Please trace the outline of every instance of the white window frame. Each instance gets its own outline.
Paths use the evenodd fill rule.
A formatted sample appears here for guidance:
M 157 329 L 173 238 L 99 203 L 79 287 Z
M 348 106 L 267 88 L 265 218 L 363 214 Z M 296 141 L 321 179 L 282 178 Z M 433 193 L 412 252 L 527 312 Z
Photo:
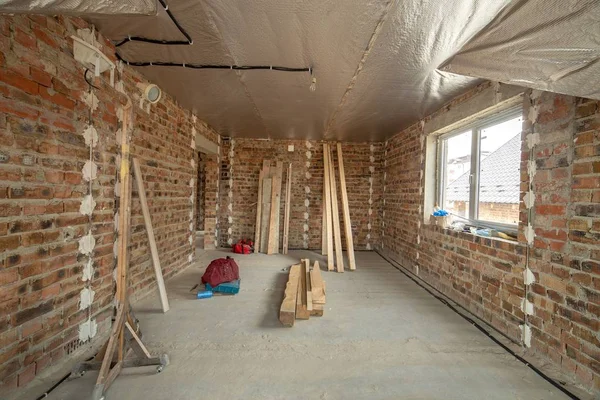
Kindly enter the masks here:
M 518 229 L 518 224 L 507 224 L 489 221 L 480 220 L 478 216 L 479 206 L 479 180 L 481 156 L 480 152 L 481 144 L 481 131 L 492 126 L 505 122 L 523 115 L 523 108 L 521 106 L 510 108 L 488 117 L 482 118 L 472 123 L 464 125 L 447 133 L 438 136 L 436 146 L 436 202 L 441 208 L 445 203 L 445 193 L 444 189 L 447 185 L 445 169 L 446 165 L 446 157 L 447 153 L 445 147 L 448 139 L 463 133 L 467 131 L 471 131 L 471 158 L 469 182 L 469 201 L 468 220 L 462 221 L 469 225 L 492 228 L 497 230 L 515 234 Z

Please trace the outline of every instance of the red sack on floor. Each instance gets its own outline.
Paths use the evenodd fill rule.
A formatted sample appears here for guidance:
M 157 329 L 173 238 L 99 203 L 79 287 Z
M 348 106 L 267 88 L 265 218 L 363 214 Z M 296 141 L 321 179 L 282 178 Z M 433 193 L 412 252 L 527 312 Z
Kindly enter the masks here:
M 210 263 L 202 277 L 202 283 L 209 283 L 213 287 L 215 287 L 222 283 L 233 281 L 239 279 L 239 268 L 234 259 L 228 257 L 214 260 Z
M 252 248 L 253 242 L 250 240 L 244 240 L 242 239 L 232 246 L 232 250 L 234 253 L 241 254 L 251 254 L 253 250 L 253 246 Z

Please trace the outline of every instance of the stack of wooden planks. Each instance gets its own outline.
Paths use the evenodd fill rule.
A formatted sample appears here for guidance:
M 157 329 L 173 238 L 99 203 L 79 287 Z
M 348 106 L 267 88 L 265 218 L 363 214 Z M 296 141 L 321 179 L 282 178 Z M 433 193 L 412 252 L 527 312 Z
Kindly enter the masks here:
M 326 302 L 325 289 L 325 283 L 322 278 L 319 262 L 317 260 L 311 268 L 309 259 L 302 259 L 301 262 L 290 267 L 288 279 L 282 303 L 280 309 L 279 319 L 282 324 L 289 327 L 293 326 L 296 319 L 301 319 L 306 320 L 313 316 L 323 316 L 324 306 Z
M 344 272 L 344 262 L 342 250 L 342 245 L 340 223 L 340 215 L 338 207 L 338 194 L 333 154 L 332 148 L 326 143 L 323 144 L 324 162 L 324 194 L 322 234 L 322 254 L 327 256 L 327 269 L 332 272 L 334 268 L 339 272 Z M 337 144 L 337 156 L 343 219 L 344 225 L 344 233 L 346 241 L 346 248 L 348 256 L 348 265 L 350 270 L 355 270 L 356 266 L 347 192 L 341 142 Z
M 269 254 L 275 254 L 280 252 L 280 214 L 283 170 L 283 162 L 277 161 L 273 167 L 271 160 L 263 160 L 263 165 L 259 175 L 259 183 L 257 207 L 254 251 Z M 284 222 L 283 254 L 287 254 L 288 242 L 291 187 L 291 162 L 288 167 L 286 181 L 286 192 Z

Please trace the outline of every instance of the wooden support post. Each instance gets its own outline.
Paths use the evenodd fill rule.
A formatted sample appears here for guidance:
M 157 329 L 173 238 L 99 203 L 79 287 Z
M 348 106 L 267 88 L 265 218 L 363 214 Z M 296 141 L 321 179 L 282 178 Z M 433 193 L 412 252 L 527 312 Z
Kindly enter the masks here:
M 327 248 L 326 255 L 327 253 L 327 268 L 329 272 L 334 270 L 333 236 L 332 223 L 331 195 L 330 182 L 330 162 L 328 145 L 324 143 L 323 145 L 324 161 L 324 179 L 325 201 L 326 225 L 325 229 L 327 234 L 326 238 L 327 242 L 326 244 Z
M 300 275 L 300 264 L 297 264 L 290 267 L 289 275 L 284 294 L 284 298 L 281 305 L 279 319 L 282 324 L 289 327 L 293 326 L 296 316 L 297 299 Z
M 330 183 L 332 204 L 333 224 L 334 238 L 335 248 L 336 266 L 337 272 L 344 272 L 344 265 L 342 249 L 341 238 L 338 203 L 337 194 L 337 189 L 333 159 L 330 147 L 330 154 L 329 154 L 331 162 L 330 165 Z
M 258 253 L 260 249 L 261 235 L 261 223 L 262 203 L 264 171 L 262 168 L 259 175 L 258 195 L 255 228 L 254 253 Z
M 289 234 L 289 223 L 291 203 L 291 191 L 292 169 L 292 163 L 289 163 L 287 172 L 286 187 L 285 209 L 284 218 L 283 249 L 282 254 L 288 254 Z
M 160 262 L 151 219 L 146 197 L 139 160 L 137 158 L 133 158 L 133 165 L 136 182 L 143 215 L 151 253 L 153 264 L 158 286 L 159 294 L 162 306 L 163 312 L 167 312 L 169 309 L 169 305 Z
M 345 174 L 342 151 L 342 145 L 338 141 L 337 146 L 338 162 L 340 178 L 340 186 L 342 198 L 342 203 L 344 224 L 346 243 L 349 265 L 350 270 L 355 270 L 356 268 L 351 222 L 350 217 Z

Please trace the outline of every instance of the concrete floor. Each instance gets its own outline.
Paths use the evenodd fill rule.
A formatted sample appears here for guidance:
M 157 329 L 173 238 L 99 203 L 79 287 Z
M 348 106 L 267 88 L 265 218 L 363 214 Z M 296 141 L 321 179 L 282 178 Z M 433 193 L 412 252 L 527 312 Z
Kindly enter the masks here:
M 511 356 L 468 323 L 403 275 L 375 253 L 357 252 L 357 271 L 342 274 L 323 272 L 327 285 L 327 303 L 324 316 L 296 322 L 294 328 L 283 328 L 278 321 L 278 312 L 287 276 L 283 269 L 305 257 L 322 260 L 321 256 L 309 251 L 291 251 L 289 256 L 236 255 L 242 279 L 242 289 L 238 295 L 198 300 L 190 289 L 200 281 L 203 270 L 211 259 L 232 254 L 218 251 L 201 251 L 198 263 L 167 283 L 171 311 L 162 315 L 157 295 L 153 295 L 134 307 L 144 335 L 144 340 L 151 353 L 167 352 L 172 363 L 159 375 L 150 367 L 128 370 L 119 375 L 105 399 L 133 400 L 196 399 L 380 399 L 564 399 L 568 398 Z M 97 374 L 90 372 L 83 377 L 65 382 L 49 395 L 48 399 L 79 400 L 90 394 Z

